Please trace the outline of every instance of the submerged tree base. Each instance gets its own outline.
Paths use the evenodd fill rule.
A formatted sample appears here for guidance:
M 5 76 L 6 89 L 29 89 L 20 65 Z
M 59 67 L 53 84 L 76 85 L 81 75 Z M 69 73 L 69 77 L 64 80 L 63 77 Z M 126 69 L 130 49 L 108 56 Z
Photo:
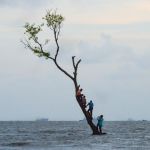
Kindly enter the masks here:
M 91 113 L 90 115 L 88 111 L 86 111 L 85 107 L 82 103 L 78 102 L 77 97 L 76 99 L 77 101 L 84 114 L 86 118 L 87 122 L 91 128 L 93 132 L 93 135 L 102 135 L 106 134 L 105 132 L 104 134 L 99 132 L 98 128 L 96 127 L 92 121 L 93 119 L 91 115 Z
M 99 133 L 97 134 L 92 134 L 95 135 L 106 135 L 108 133 Z

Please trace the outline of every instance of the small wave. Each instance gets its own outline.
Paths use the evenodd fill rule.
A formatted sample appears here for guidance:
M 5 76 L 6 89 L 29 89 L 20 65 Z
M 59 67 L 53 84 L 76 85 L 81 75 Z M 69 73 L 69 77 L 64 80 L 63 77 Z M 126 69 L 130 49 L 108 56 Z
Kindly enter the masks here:
M 29 145 L 31 143 L 18 142 L 14 143 L 7 144 L 7 146 L 22 146 Z
M 150 138 L 150 136 L 145 136 L 145 138 Z
M 137 130 L 146 130 L 143 128 L 136 128 L 138 129 L 134 129 Z
M 39 131 L 42 133 L 55 133 L 57 131 L 46 130 L 48 131 Z
M 87 131 L 85 130 L 75 130 L 78 131 Z
M 22 133 L 29 133 L 26 131 L 20 131 L 20 130 L 17 132 Z

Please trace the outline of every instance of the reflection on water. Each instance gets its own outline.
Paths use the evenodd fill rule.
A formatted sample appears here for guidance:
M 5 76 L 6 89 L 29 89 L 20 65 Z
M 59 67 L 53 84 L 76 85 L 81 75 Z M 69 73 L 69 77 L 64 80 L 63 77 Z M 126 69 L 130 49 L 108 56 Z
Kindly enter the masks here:
M 18 150 L 21 149 L 32 149 L 63 150 L 91 150 L 89 149 L 97 150 L 101 149 L 102 150 L 116 149 L 120 150 L 124 149 L 129 150 L 150 150 L 150 122 L 140 122 L 136 121 L 132 122 L 123 121 L 121 122 L 105 121 L 104 123 L 103 132 L 107 132 L 107 135 L 92 135 L 92 132 L 87 123 L 82 121 L 78 122 L 79 121 L 74 121 L 66 122 L 68 121 L 39 122 L 27 122 L 20 121 L 16 122 L 0 122 L 0 149 L 7 149 L 5 150 L 14 149 Z

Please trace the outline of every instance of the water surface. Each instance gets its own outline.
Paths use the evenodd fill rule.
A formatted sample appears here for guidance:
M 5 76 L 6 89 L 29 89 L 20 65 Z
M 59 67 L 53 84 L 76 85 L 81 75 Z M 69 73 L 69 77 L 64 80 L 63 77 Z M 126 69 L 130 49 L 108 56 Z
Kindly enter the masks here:
M 42 149 L 51 150 L 92 150 L 90 149 L 97 150 L 128 150 L 150 150 L 150 122 L 146 121 L 135 121 L 131 122 L 123 121 L 104 121 L 103 132 L 107 132 L 107 135 L 101 135 L 103 136 L 95 135 L 93 136 L 90 128 L 85 121 L 57 121 L 39 122 L 17 121 L 15 122 L 0 122 L 0 149 L 3 150 L 15 149 L 16 150 L 24 149 L 39 150 L 44 150 Z

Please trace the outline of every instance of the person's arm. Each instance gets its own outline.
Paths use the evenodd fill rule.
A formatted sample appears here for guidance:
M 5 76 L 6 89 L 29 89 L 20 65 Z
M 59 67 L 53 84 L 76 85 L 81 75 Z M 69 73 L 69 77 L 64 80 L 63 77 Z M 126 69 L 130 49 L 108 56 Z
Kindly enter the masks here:
M 80 95 L 79 94 L 79 89 L 78 92 L 77 91 L 76 96 Z

